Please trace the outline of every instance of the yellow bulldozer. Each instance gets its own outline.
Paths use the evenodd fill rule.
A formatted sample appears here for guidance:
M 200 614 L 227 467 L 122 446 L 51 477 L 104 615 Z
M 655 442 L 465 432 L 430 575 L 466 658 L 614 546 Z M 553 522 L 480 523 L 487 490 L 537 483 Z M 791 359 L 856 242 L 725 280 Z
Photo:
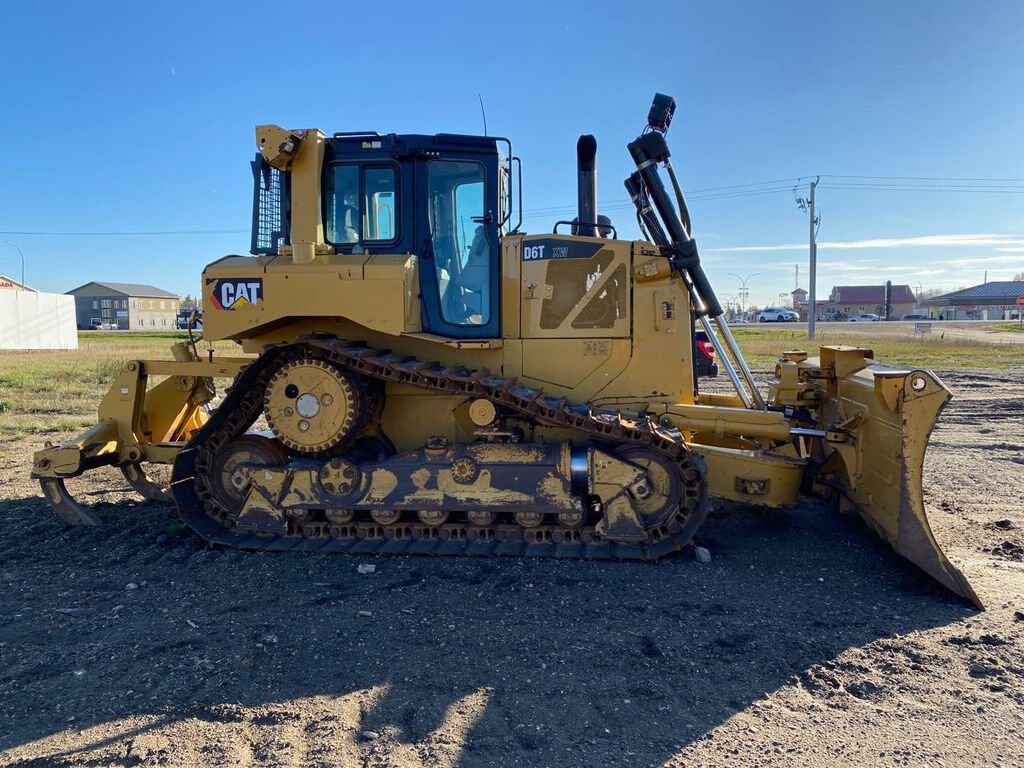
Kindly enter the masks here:
M 636 170 L 625 181 L 644 240 L 624 241 L 596 205 L 596 140 L 584 135 L 577 144 L 578 214 L 547 233 L 523 234 L 521 166 L 508 139 L 491 136 L 337 133 L 257 127 L 251 256 L 227 256 L 206 266 L 202 276 L 203 339 L 236 342 L 240 353 L 226 357 L 191 340 L 173 345 L 173 360 L 128 361 L 99 407 L 99 422 L 76 439 L 35 453 L 33 473 L 57 513 L 71 524 L 99 524 L 99 516 L 70 496 L 64 481 L 99 466 L 115 465 L 146 498 L 172 500 L 184 522 L 209 542 L 250 549 L 428 554 L 515 555 L 654 560 L 687 547 L 714 497 L 771 507 L 798 505 L 801 493 L 825 493 L 842 511 L 856 511 L 899 552 L 954 592 L 978 602 L 968 582 L 943 554 L 929 529 L 922 497 L 922 467 L 929 434 L 951 392 L 929 371 L 877 363 L 870 350 L 843 345 L 782 352 L 764 392 L 744 360 L 700 262 L 686 204 L 665 143 L 676 102 L 658 93 L 643 133 L 627 145 Z M 733 388 L 727 393 L 700 392 L 693 362 L 697 325 L 713 345 Z M 172 465 L 169 488 L 151 479 L 150 465 Z M 218 395 L 212 382 L 220 377 L 234 383 Z

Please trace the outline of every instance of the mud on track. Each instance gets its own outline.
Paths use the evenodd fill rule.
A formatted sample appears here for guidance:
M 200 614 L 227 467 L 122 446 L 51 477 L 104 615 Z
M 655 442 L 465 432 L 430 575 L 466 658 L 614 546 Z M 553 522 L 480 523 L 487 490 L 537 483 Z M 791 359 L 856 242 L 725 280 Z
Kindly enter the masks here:
M 87 481 L 107 525 L 99 529 L 68 529 L 49 511 L 26 473 L 34 443 L 0 445 L 0 765 L 536 766 L 711 765 L 1024 765 L 1024 402 L 1024 370 L 942 372 L 956 397 L 940 419 L 926 465 L 927 498 L 936 535 L 990 608 L 984 614 L 943 592 L 873 537 L 858 520 L 834 516 L 812 501 L 796 510 L 768 513 L 720 503 L 700 536 L 715 558 L 707 566 L 683 557 L 656 564 L 249 554 L 208 548 L 175 525 L 172 508 L 137 501 L 114 472 Z M 359 564 L 375 564 L 376 574 L 358 575 Z

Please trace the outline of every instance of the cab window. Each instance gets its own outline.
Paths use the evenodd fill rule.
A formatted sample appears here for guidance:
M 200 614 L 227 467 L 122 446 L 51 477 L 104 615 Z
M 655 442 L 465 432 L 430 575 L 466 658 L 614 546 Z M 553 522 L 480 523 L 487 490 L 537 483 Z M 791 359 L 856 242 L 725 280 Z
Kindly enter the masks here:
M 458 325 L 487 325 L 491 316 L 491 246 L 485 230 L 485 173 L 482 164 L 469 161 L 431 161 L 428 173 L 428 214 L 442 316 L 445 322 Z
M 391 242 L 397 239 L 397 210 L 396 173 L 393 167 L 359 164 L 340 164 L 329 167 L 325 186 L 326 210 L 325 221 L 327 242 L 337 245 Z

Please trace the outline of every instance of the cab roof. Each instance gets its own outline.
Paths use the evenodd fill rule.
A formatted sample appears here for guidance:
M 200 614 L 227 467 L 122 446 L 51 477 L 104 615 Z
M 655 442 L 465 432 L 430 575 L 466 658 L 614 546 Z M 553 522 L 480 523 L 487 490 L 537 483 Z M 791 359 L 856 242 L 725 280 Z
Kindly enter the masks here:
M 498 154 L 497 141 L 506 141 L 497 137 L 451 134 L 424 135 L 420 134 L 382 134 L 374 132 L 340 132 L 332 135 L 328 140 L 335 152 L 346 153 L 356 153 L 364 151 L 387 153 L 393 156 L 428 156 L 434 152 L 447 154 L 463 152 L 477 154 Z

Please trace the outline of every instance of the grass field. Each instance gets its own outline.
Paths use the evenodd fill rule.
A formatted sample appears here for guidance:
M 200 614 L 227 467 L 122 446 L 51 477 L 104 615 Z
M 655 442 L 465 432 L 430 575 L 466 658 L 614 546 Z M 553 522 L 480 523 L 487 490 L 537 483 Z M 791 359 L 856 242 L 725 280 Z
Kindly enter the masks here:
M 80 334 L 80 350 L 72 352 L 0 352 L 0 438 L 78 431 L 94 423 L 97 405 L 125 361 L 143 358 L 170 358 L 170 345 L 186 338 L 184 333 L 129 334 L 121 333 L 85 332 Z M 831 333 L 819 334 L 816 344 L 840 343 L 861 345 L 873 349 L 879 361 L 939 369 L 970 367 L 1001 369 L 1024 364 L 1024 345 L 945 339 L 940 336 L 902 337 L 865 332 Z M 750 327 L 737 327 L 734 333 L 753 370 L 770 371 L 781 350 L 809 348 L 806 336 L 802 330 Z M 218 345 L 224 353 L 238 350 L 232 343 Z
M 1019 322 L 1013 322 L 1011 323 L 1003 323 L 991 326 L 991 330 L 1001 332 L 1020 333 L 1024 333 L 1024 325 Z
M 83 332 L 79 334 L 79 351 L 0 351 L 0 438 L 76 431 L 95 423 L 97 406 L 116 375 L 127 361 L 141 358 L 171 359 L 170 346 L 188 338 L 186 333 L 160 333 L 142 334 Z M 225 352 L 238 348 L 232 344 L 222 345 Z
M 901 336 L 864 331 L 818 332 L 812 347 L 803 329 L 786 330 L 771 328 L 738 326 L 732 330 L 752 369 L 771 369 L 780 351 L 788 349 L 801 349 L 813 352 L 817 345 L 842 344 L 862 346 L 873 350 L 878 361 L 885 363 L 909 365 L 933 369 L 952 369 L 964 367 L 1003 369 L 1024 364 L 1024 345 L 965 339 L 961 337 L 945 338 L 940 334 L 913 336 Z

